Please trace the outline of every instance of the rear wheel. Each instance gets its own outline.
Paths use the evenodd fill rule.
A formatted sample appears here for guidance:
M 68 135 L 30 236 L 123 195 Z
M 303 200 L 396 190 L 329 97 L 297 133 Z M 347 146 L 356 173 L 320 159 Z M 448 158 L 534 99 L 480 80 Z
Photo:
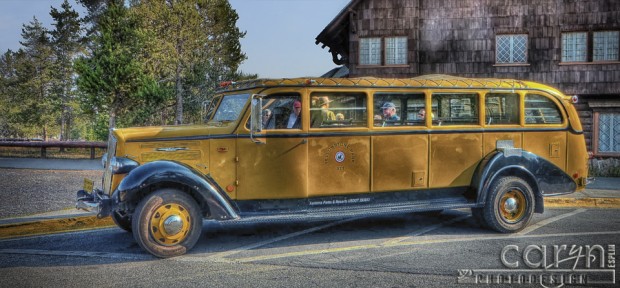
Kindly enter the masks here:
M 114 211 L 113 213 L 112 211 L 111 217 L 114 223 L 120 228 L 128 232 L 132 232 L 132 229 L 131 216 L 130 216 L 126 214 L 122 214 L 118 211 Z
M 508 233 L 517 232 L 525 228 L 533 216 L 535 198 L 532 190 L 528 183 L 522 179 L 517 177 L 503 177 L 493 182 L 490 188 L 486 201 L 485 206 L 482 210 L 482 215 L 473 215 L 476 216 L 481 216 L 484 223 L 487 227 L 503 233 Z
M 150 194 L 141 201 L 135 211 L 132 225 L 134 238 L 143 249 L 157 257 L 164 258 L 178 256 L 184 254 L 194 246 L 200 237 L 202 229 L 202 219 L 199 207 L 195 200 L 185 193 L 178 190 L 170 189 L 163 189 Z

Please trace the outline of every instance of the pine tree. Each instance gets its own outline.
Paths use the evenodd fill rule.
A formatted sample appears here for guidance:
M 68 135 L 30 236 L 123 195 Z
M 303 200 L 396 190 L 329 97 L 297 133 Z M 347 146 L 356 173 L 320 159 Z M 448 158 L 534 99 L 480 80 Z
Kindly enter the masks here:
M 180 124 L 184 122 L 184 99 L 190 99 L 191 107 L 199 107 L 198 103 L 200 97 L 204 98 L 205 92 L 214 88 L 221 77 L 234 74 L 242 61 L 246 59 L 245 55 L 241 52 L 239 39 L 246 35 L 235 26 L 238 16 L 226 0 L 172 0 L 168 1 L 134 0 L 134 6 L 142 21 L 142 28 L 153 42 L 149 46 L 149 58 L 145 59 L 152 70 L 161 73 L 161 81 L 174 88 L 175 123 Z
M 55 66 L 55 72 L 56 83 L 54 93 L 57 98 L 57 106 L 61 116 L 61 140 L 65 140 L 69 138 L 71 127 L 71 121 L 76 103 L 73 88 L 73 78 L 74 74 L 73 67 L 73 59 L 76 58 L 83 49 L 81 41 L 82 34 L 81 21 L 77 12 L 73 10 L 70 4 L 65 0 L 61 6 L 61 10 L 52 7 L 50 14 L 54 21 L 53 25 L 55 28 L 50 33 L 56 61 Z
M 80 57 L 75 64 L 76 70 L 79 76 L 77 80 L 78 87 L 85 93 L 82 105 L 93 115 L 100 115 L 107 112 L 109 128 L 116 127 L 118 117 L 123 115 L 130 111 L 137 114 L 156 105 L 160 93 L 156 82 L 148 74 L 144 73 L 141 62 L 138 56 L 143 48 L 142 39 L 137 29 L 138 23 L 134 15 L 123 4 L 122 0 L 108 2 L 106 10 L 98 17 L 96 25 L 97 29 L 92 38 L 91 53 L 90 57 Z
M 52 84 L 53 53 L 47 29 L 35 17 L 28 25 L 23 25 L 22 34 L 23 40 L 19 42 L 23 47 L 26 58 L 21 68 L 23 82 L 20 91 L 17 95 L 21 96 L 19 103 L 22 108 L 21 115 L 21 120 L 33 127 L 37 127 L 41 128 L 41 134 L 44 140 L 47 140 L 48 134 L 48 124 L 56 121 L 50 96 Z

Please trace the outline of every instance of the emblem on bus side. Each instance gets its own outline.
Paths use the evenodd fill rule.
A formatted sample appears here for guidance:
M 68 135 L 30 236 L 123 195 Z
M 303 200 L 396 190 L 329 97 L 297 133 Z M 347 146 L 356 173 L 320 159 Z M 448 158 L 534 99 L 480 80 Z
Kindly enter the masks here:
M 344 161 L 345 159 L 345 153 L 341 151 L 339 151 L 335 154 L 335 158 L 336 162 L 340 163 Z

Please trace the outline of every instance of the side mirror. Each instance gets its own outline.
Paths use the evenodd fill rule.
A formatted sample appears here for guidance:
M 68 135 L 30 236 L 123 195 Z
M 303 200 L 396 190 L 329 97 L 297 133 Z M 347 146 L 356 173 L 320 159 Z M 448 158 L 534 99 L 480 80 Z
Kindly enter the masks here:
M 250 138 L 254 143 L 261 144 L 265 143 L 254 138 L 254 133 L 258 133 L 262 132 L 263 127 L 262 126 L 262 99 L 264 95 L 257 94 L 253 94 L 251 100 L 251 104 L 250 127 Z

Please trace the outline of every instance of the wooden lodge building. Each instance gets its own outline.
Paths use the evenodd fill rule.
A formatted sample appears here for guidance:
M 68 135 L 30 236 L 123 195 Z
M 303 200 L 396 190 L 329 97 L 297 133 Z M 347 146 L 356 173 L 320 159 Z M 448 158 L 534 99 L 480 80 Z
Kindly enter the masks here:
M 515 78 L 540 82 L 556 87 L 568 95 L 579 95 L 577 107 L 586 135 L 587 146 L 597 157 L 620 156 L 620 0 L 352 0 L 325 28 L 316 38 L 316 43 L 328 48 L 335 64 L 344 66 L 348 72 L 344 77 L 368 76 L 406 78 L 427 74 L 445 74 L 468 77 Z

